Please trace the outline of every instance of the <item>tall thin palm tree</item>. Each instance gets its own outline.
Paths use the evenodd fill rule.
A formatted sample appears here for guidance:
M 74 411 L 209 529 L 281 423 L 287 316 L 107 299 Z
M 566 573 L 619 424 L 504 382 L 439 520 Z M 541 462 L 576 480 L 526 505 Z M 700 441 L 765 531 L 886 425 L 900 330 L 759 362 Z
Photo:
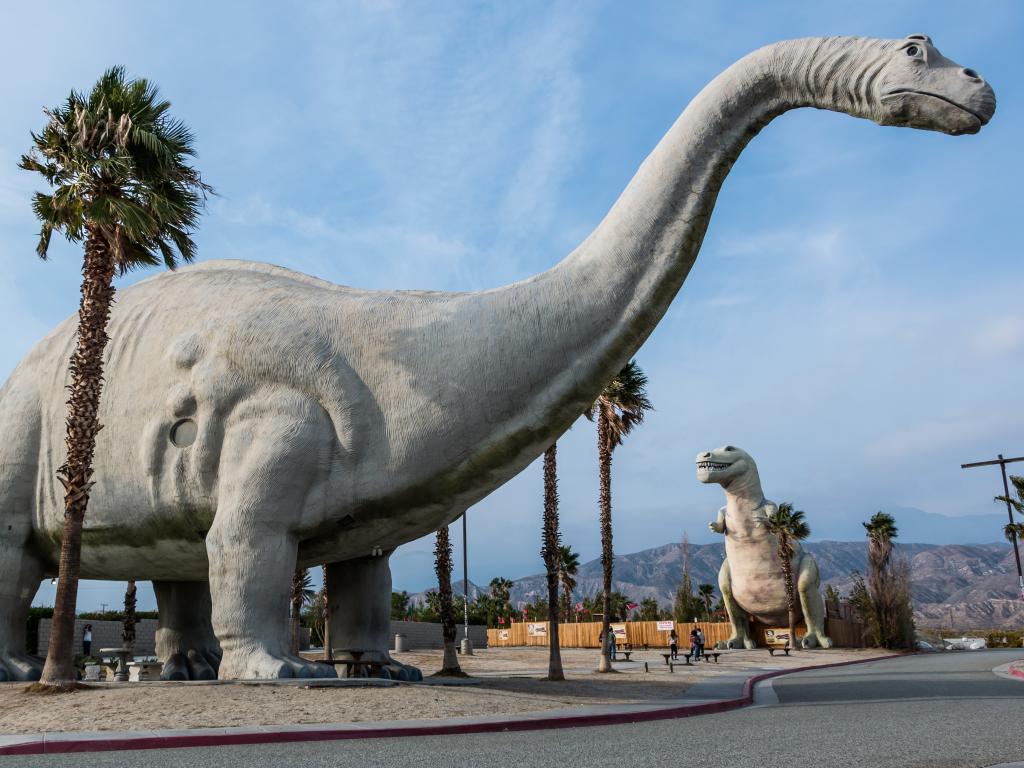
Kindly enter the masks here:
M 291 652 L 296 655 L 300 652 L 301 638 L 301 611 L 304 606 L 312 603 L 316 595 L 312 587 L 312 579 L 307 568 L 297 567 L 293 575 L 290 600 L 291 604 Z
M 777 552 L 782 563 L 787 599 L 790 647 L 794 649 L 799 647 L 796 641 L 796 593 L 792 569 L 792 558 L 795 553 L 796 542 L 807 538 L 810 534 L 810 529 L 804 519 L 804 512 L 795 510 L 790 502 L 779 504 L 776 512 L 767 518 L 766 529 L 777 537 Z
M 559 565 L 561 545 L 559 526 L 557 479 L 557 444 L 553 443 L 544 453 L 543 466 L 544 505 L 543 543 L 541 553 L 545 564 L 548 593 L 548 633 L 549 661 L 548 680 L 560 681 L 565 679 L 560 654 L 559 631 Z
M 496 609 L 500 616 L 507 618 L 511 616 L 510 596 L 511 590 L 514 585 L 512 581 L 504 577 L 499 576 L 492 579 L 489 584 L 490 593 L 496 605 Z
M 576 586 L 576 579 L 580 562 L 578 553 L 574 552 L 570 546 L 562 545 L 559 550 L 558 578 L 563 590 L 563 602 L 565 606 L 565 620 L 568 621 L 569 616 L 573 611 L 572 596 Z
M 103 379 L 103 355 L 108 339 L 106 329 L 115 292 L 113 277 L 139 267 L 163 264 L 169 268 L 194 259 L 195 246 L 192 240 L 207 194 L 213 192 L 187 160 L 195 154 L 193 135 L 185 124 L 169 116 L 170 103 L 160 98 L 156 86 L 144 79 L 128 80 L 123 68 L 115 67 L 104 73 L 88 94 L 72 92 L 63 105 L 44 111 L 49 120 L 41 132 L 32 134 L 33 146 L 20 160 L 20 168 L 40 173 L 53 191 L 35 193 L 32 208 L 42 223 L 36 253 L 45 260 L 54 231 L 64 235 L 72 243 L 85 243 L 76 349 L 71 358 L 65 445 L 68 456 L 56 473 L 64 489 L 64 524 L 50 644 L 40 684 L 69 690 L 74 685 L 73 645 L 83 522 L 93 484 L 93 463 Z
M 862 524 L 866 531 L 869 541 L 869 569 L 879 572 L 883 571 L 888 565 L 891 558 L 893 546 L 892 540 L 898 536 L 898 530 L 893 516 L 880 511 L 872 516 L 868 522 Z
M 598 672 L 612 672 L 608 644 L 611 604 L 613 565 L 611 470 L 612 454 L 634 427 L 641 423 L 646 412 L 653 408 L 646 392 L 647 378 L 634 360 L 629 362 L 606 386 L 586 414 L 592 420 L 596 417 L 597 425 L 599 464 L 599 495 L 600 525 L 602 546 L 603 596 L 602 646 Z
M 128 580 L 124 600 L 124 613 L 122 633 L 123 646 L 129 648 L 133 647 L 136 639 L 137 611 L 137 589 L 135 580 Z
M 453 604 L 451 577 L 452 569 L 452 545 L 450 541 L 448 526 L 444 526 L 436 532 L 435 551 L 435 570 L 438 581 L 438 611 L 441 624 L 444 649 L 443 654 L 442 669 L 435 674 L 439 676 L 467 676 L 461 669 L 456 651 L 455 643 L 457 632 Z

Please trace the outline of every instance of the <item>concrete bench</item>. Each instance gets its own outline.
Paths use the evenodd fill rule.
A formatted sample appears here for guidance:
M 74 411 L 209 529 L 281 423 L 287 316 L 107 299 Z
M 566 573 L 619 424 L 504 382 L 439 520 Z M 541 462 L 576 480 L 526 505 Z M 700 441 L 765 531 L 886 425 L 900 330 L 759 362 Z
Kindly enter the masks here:
M 129 675 L 129 681 L 139 682 L 144 681 L 159 680 L 163 665 L 160 661 L 154 662 L 145 661 L 143 662 L 133 662 L 128 665 Z

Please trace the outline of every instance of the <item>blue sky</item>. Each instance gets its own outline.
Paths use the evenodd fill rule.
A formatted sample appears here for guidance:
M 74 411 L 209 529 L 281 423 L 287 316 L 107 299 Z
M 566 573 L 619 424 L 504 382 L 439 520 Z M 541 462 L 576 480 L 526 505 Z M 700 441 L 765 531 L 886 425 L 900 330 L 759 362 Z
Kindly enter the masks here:
M 6 3 L 0 28 L 0 68 L 4 71 L 0 147 L 0 373 L 5 378 L 29 348 L 76 307 L 80 252 L 56 242 L 50 263 L 33 256 L 36 227 L 27 203 L 38 181 L 14 166 L 43 120 L 41 109 L 88 85 L 112 63 L 155 80 L 198 136 L 199 166 L 219 192 L 198 235 L 199 259 L 238 258 L 277 263 L 341 283 L 370 288 L 482 289 L 526 277 L 560 260 L 595 226 L 656 142 L 695 93 L 730 63 L 758 46 L 789 37 L 830 33 L 893 37 L 924 31 L 947 56 L 989 78 L 1000 100 L 995 119 L 978 136 L 958 138 L 879 126 L 831 113 L 800 110 L 777 119 L 746 150 L 724 186 L 701 256 L 669 313 L 639 354 L 657 410 L 615 456 L 616 550 L 626 553 L 677 539 L 685 528 L 696 541 L 711 540 L 703 527 L 721 504 L 721 489 L 696 484 L 691 465 L 696 451 L 730 442 L 757 458 L 768 497 L 804 508 L 817 536 L 839 535 L 835 521 L 866 517 L 879 508 L 911 507 L 948 515 L 991 513 L 996 474 L 960 471 L 960 462 L 1024 451 L 1019 384 L 1024 373 L 1024 270 L 1019 243 L 1022 114 L 1024 9 L 1016 2 L 859 2 L 473 3 L 109 3 L 103 15 L 81 3 Z M 470 511 L 472 580 L 539 571 L 541 476 L 536 464 Z M 592 425 L 582 420 L 560 442 L 564 538 L 587 559 L 597 555 L 595 440 Z M 396 587 L 418 589 L 431 583 L 429 540 L 403 546 L 394 558 Z M 116 585 L 85 584 L 81 605 L 119 602 Z

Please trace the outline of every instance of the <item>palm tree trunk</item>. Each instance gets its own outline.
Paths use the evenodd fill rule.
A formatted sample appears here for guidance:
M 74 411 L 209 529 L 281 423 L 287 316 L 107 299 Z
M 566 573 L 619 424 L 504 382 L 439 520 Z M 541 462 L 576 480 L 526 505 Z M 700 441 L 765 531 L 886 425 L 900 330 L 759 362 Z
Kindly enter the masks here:
M 40 681 L 41 685 L 71 689 L 76 676 L 73 663 L 75 617 L 81 557 L 82 529 L 91 489 L 96 435 L 101 428 L 98 413 L 103 383 L 103 355 L 108 339 L 106 328 L 115 291 L 113 284 L 115 262 L 108 243 L 98 229 L 89 228 L 86 242 L 76 347 L 69 365 L 71 377 L 65 440 L 67 460 L 56 472 L 64 488 L 65 515 L 52 627 L 46 660 Z
M 301 622 L 301 608 L 303 600 L 302 590 L 305 580 L 305 569 L 297 567 L 293 575 L 291 602 L 291 652 L 297 656 L 300 650 Z
M 548 591 L 548 624 L 549 666 L 548 679 L 554 681 L 565 680 L 560 654 L 559 629 L 559 569 L 560 547 L 557 481 L 557 444 L 552 444 L 544 453 L 543 471 L 544 479 L 544 541 L 542 553 L 545 562 Z
M 786 542 L 780 541 L 779 553 L 782 564 L 786 590 L 787 600 L 790 646 L 791 650 L 797 650 L 799 646 L 796 636 L 796 608 L 795 591 L 792 574 L 791 556 Z
M 611 672 L 612 668 L 608 646 L 609 642 L 613 560 L 612 524 L 611 517 L 611 447 L 609 443 L 609 427 L 608 418 L 603 409 L 599 409 L 598 424 L 599 462 L 599 495 L 600 527 L 602 548 L 603 592 L 602 646 L 598 672 Z
M 436 674 L 444 676 L 464 676 L 459 663 L 455 645 L 457 632 L 453 608 L 451 577 L 452 563 L 452 546 L 450 541 L 448 527 L 444 526 L 436 532 L 435 553 L 435 568 L 438 581 L 438 598 L 444 650 L 443 654 L 442 669 Z

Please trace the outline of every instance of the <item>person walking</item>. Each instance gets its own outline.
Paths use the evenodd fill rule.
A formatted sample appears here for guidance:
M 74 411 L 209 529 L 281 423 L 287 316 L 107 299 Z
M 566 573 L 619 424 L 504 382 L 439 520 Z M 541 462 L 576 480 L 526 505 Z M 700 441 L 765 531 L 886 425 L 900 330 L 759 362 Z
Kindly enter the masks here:
M 83 628 L 82 645 L 83 651 L 83 655 L 87 657 L 91 656 L 92 630 L 92 624 L 86 624 Z
M 616 661 L 616 638 L 614 630 L 609 627 L 608 638 L 609 657 L 611 661 Z
M 671 660 L 678 660 L 678 634 L 674 627 L 670 632 L 669 639 L 669 647 Z
M 705 651 L 705 637 L 703 632 L 701 628 L 697 627 L 698 655 L 698 657 L 703 656 Z
M 700 651 L 698 637 L 698 629 L 695 625 L 689 634 L 690 648 L 690 655 L 692 659 L 696 660 L 699 656 Z

